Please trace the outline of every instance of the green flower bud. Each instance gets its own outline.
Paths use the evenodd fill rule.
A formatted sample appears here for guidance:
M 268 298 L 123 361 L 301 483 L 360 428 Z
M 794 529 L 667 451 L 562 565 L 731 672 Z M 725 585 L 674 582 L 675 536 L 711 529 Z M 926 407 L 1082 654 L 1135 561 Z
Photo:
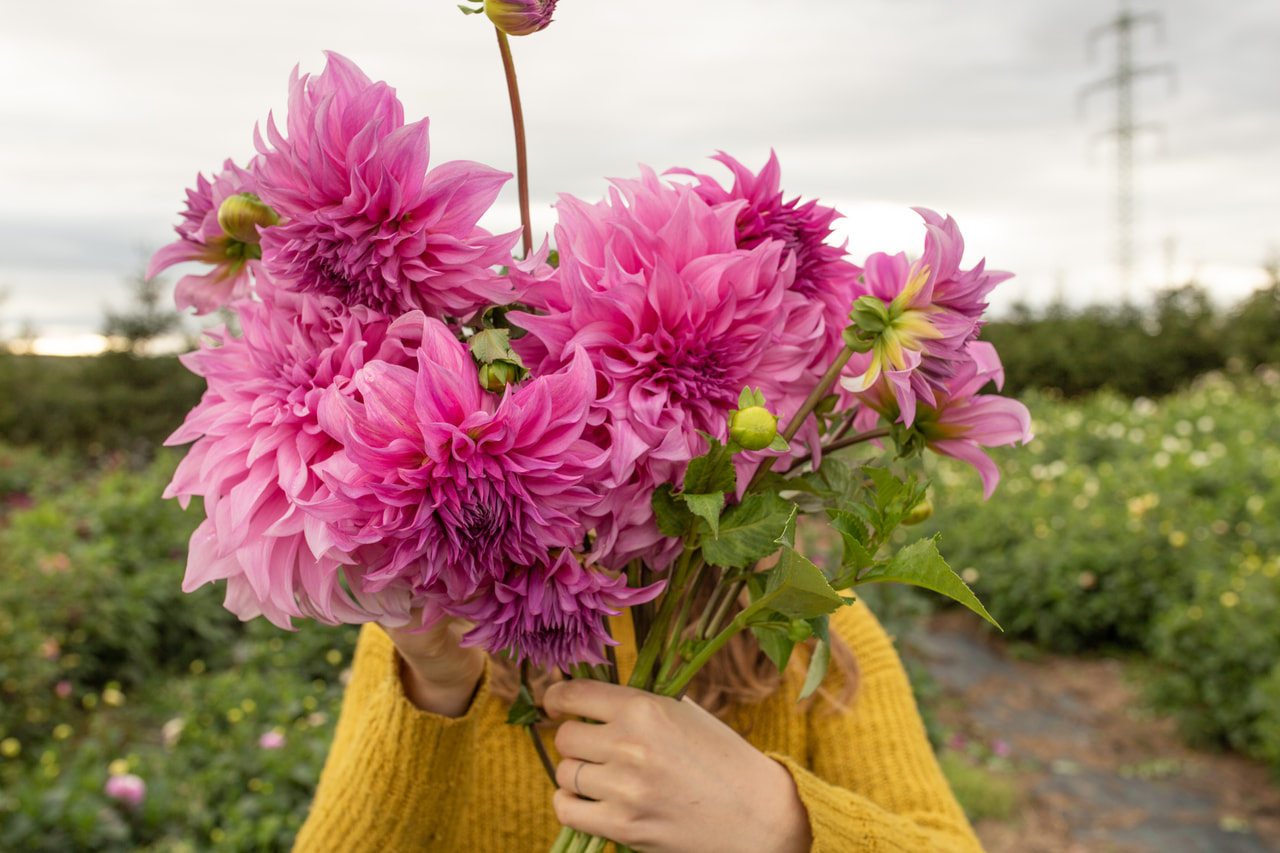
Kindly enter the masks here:
M 218 211 L 218 223 L 228 237 L 241 243 L 250 244 L 258 244 L 260 240 L 258 226 L 265 227 L 273 226 L 279 222 L 279 217 L 271 207 L 262 202 L 256 194 L 245 192 L 227 197 L 221 204 Z
M 760 450 L 769 446 L 777 433 L 777 417 L 761 406 L 752 406 L 734 412 L 730 419 L 729 428 L 729 438 L 746 450 Z
M 480 365 L 478 374 L 481 387 L 492 392 L 501 392 L 506 386 L 515 382 L 520 378 L 521 368 L 513 363 L 502 360 L 498 360 L 487 364 Z
M 903 518 L 901 523 L 905 526 L 909 526 L 918 524 L 930 518 L 933 512 L 933 507 L 931 502 L 925 497 L 913 507 L 907 515 Z
M 857 299 L 849 316 L 860 329 L 872 335 L 877 335 L 885 330 L 892 322 L 888 307 L 882 300 L 870 295 L 864 295 Z
M 813 629 L 808 621 L 801 619 L 794 619 L 788 627 L 787 634 L 789 640 L 796 643 L 803 642 L 811 637 L 813 633 Z

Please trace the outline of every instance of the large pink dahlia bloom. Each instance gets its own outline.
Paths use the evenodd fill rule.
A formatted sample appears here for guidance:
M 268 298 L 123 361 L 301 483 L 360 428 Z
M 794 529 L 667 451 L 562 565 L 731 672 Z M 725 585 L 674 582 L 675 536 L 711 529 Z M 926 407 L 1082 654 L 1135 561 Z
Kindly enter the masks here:
M 258 190 L 252 172 L 238 166 L 228 158 L 222 171 L 209 180 L 202 174 L 197 175 L 195 188 L 186 190 L 187 200 L 180 223 L 174 227 L 180 239 L 159 249 L 150 260 L 145 275 L 149 280 L 171 266 L 185 262 L 196 262 L 210 265 L 214 268 L 204 275 L 184 275 L 175 286 L 175 301 L 179 310 L 194 308 L 196 314 L 204 315 L 239 302 L 251 296 L 254 274 L 258 271 L 261 248 L 256 241 L 249 243 L 236 239 L 225 232 L 218 220 L 219 209 L 225 200 L 240 193 L 254 193 Z
M 192 536 L 183 588 L 188 592 L 212 580 L 227 580 L 226 606 L 245 620 L 261 614 L 280 627 L 289 627 L 292 617 L 313 617 L 329 623 L 354 623 L 378 618 L 407 619 L 409 600 L 356 599 L 343 590 L 343 560 L 316 552 L 307 545 L 307 504 L 324 498 L 328 491 L 312 467 L 340 449 L 337 441 L 321 429 L 317 415 L 322 392 L 340 378 L 352 376 L 370 360 L 410 364 L 418 347 L 417 329 L 362 308 L 350 311 L 330 297 L 315 298 L 275 288 L 265 276 L 257 284 L 263 301 L 245 303 L 239 312 L 243 336 L 235 337 L 224 329 L 210 332 L 199 350 L 183 356 L 184 365 L 207 380 L 208 390 L 167 444 L 193 443 L 164 494 L 179 498 L 185 507 L 191 496 L 203 496 L 206 517 Z
M 560 368 L 581 348 L 590 356 L 600 393 L 592 415 L 602 443 L 613 451 L 601 476 L 607 495 L 590 510 L 597 532 L 596 552 L 605 564 L 616 568 L 637 556 L 649 556 L 657 566 L 673 553 L 673 540 L 663 540 L 653 522 L 649 496 L 656 485 L 680 478 L 688 460 L 706 450 L 699 430 L 726 439 L 726 414 L 735 408 L 743 387 L 759 387 L 783 418 L 796 411 L 809 389 L 805 385 L 817 323 L 798 328 L 788 308 L 795 260 L 785 255 L 784 242 L 772 239 L 750 249 L 737 246 L 736 204 L 709 205 L 688 185 L 666 183 L 646 168 L 639 180 L 616 180 L 607 201 L 594 205 L 566 196 L 559 201 L 556 237 L 561 264 L 553 277 L 529 284 L 523 298 L 545 313 L 510 315 L 530 333 L 515 343 L 524 361 L 536 373 Z
M 607 632 L 606 617 L 619 614 L 623 608 L 650 600 L 662 591 L 662 582 L 640 589 L 627 587 L 625 575 L 615 575 L 593 566 L 581 564 L 579 557 L 567 549 L 547 556 L 534 565 L 516 568 L 465 603 L 448 607 L 449 612 L 476 623 L 476 627 L 463 637 L 463 645 L 480 646 L 493 653 L 507 652 L 518 662 L 528 658 L 536 667 L 569 669 L 574 663 L 605 663 L 604 647 L 618 644 Z
M 262 197 L 286 220 L 263 236 L 263 262 L 271 273 L 297 290 L 332 295 L 348 306 L 363 305 L 393 315 L 416 309 L 433 316 L 467 317 L 483 306 L 511 301 L 510 285 L 493 268 L 511 262 L 510 252 L 519 232 L 495 236 L 476 225 L 510 175 L 470 161 L 450 161 L 429 170 L 428 120 L 404 125 L 403 108 L 390 85 L 372 82 L 354 63 L 335 53 L 327 53 L 327 66 L 318 77 L 292 72 L 286 134 L 269 117 L 265 141 L 256 133 L 256 145 L 262 155 L 255 170 Z
M 343 443 L 343 449 L 316 467 L 333 498 L 311 509 L 321 524 L 310 539 L 317 552 L 347 554 L 361 567 L 360 588 L 372 594 L 397 586 L 438 603 L 464 601 L 489 584 L 508 577 L 513 567 L 529 567 L 544 561 L 550 549 L 580 546 L 586 534 L 578 513 L 599 498 L 587 477 L 608 454 L 582 437 L 595 391 L 594 377 L 584 352 L 573 356 L 564 370 L 539 376 L 498 396 L 481 390 L 472 356 L 441 322 L 416 313 L 422 341 L 413 364 L 371 362 L 326 393 L 320 409 L 320 425 Z

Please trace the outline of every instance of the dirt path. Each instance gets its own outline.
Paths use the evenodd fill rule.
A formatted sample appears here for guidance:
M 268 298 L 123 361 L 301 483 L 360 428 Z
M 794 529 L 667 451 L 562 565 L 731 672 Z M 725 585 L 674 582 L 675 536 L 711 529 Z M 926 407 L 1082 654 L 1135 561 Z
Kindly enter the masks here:
M 1280 790 L 1263 767 L 1232 755 L 1207 754 L 1185 748 L 1172 721 L 1146 714 L 1116 660 L 1046 656 L 1031 662 L 1012 659 L 1001 641 L 986 635 L 961 611 L 936 616 L 926 631 L 903 642 L 904 653 L 924 661 L 948 698 L 939 704 L 938 715 L 948 728 L 990 743 L 997 739 L 1009 745 L 1009 757 L 1020 793 L 1017 815 L 1009 821 L 979 821 L 977 828 L 989 853 L 1277 853 L 1280 849 Z

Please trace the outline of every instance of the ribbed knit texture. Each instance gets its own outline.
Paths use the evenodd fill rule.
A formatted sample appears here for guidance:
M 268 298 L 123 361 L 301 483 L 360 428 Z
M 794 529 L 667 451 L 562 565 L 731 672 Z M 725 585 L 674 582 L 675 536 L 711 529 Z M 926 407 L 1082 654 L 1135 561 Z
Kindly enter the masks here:
M 553 789 L 523 729 L 505 724 L 506 707 L 491 694 L 487 669 L 469 712 L 452 720 L 419 711 L 404 697 L 394 645 L 378 626 L 362 629 L 343 709 L 309 816 L 297 838 L 296 853 L 340 851 L 358 853 L 483 851 L 487 853 L 545 853 L 559 829 L 550 805 Z M 831 627 L 845 638 L 859 660 L 860 683 L 852 708 L 834 713 L 824 700 L 798 712 L 795 702 L 804 673 L 789 670 L 782 689 L 762 704 L 738 709 L 729 722 L 755 746 L 784 764 L 793 776 L 813 830 L 813 853 L 981 853 L 981 848 L 936 763 L 899 657 L 875 617 L 860 603 L 833 614 Z M 636 655 L 627 622 L 619 633 L 619 668 L 629 671 Z M 557 761 L 549 730 L 543 738 Z

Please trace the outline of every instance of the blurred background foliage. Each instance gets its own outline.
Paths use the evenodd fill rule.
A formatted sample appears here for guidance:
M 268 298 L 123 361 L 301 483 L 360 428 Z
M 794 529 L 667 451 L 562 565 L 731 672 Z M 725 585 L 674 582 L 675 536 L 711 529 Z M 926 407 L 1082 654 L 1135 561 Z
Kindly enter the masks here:
M 173 357 L 145 357 L 134 339 L 95 358 L 51 358 L 0 352 L 0 850 L 285 850 L 303 819 L 331 732 L 357 631 L 303 623 L 291 634 L 262 622 L 240 623 L 222 608 L 220 587 L 181 593 L 187 541 L 201 514 L 160 498 L 182 450 L 160 446 L 198 399 L 204 385 Z M 1028 448 L 999 449 L 1002 485 L 985 504 L 973 469 L 938 458 L 926 464 L 944 552 L 1011 635 L 1059 652 L 1119 652 L 1135 663 L 1150 703 L 1177 716 L 1192 741 L 1238 750 L 1280 768 L 1280 406 L 1280 279 L 1272 265 L 1269 284 L 1238 305 L 1218 310 L 1195 284 L 1162 293 L 1151 308 L 1020 309 L 984 329 L 1006 365 L 1005 393 L 1022 397 L 1033 413 L 1036 438 Z M 937 604 L 937 598 L 889 588 L 867 596 L 899 636 Z M 103 786 L 113 772 L 138 775 L 149 791 L 137 808 L 109 799 Z

